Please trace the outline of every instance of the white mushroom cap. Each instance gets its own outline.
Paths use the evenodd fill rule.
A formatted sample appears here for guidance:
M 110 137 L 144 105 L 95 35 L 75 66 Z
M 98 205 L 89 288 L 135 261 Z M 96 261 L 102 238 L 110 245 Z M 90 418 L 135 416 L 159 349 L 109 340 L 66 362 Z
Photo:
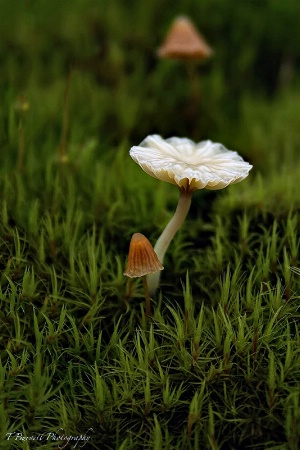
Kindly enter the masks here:
M 165 140 L 160 135 L 151 135 L 142 141 L 139 146 L 133 146 L 130 151 L 130 155 L 134 161 L 138 163 L 145 172 L 156 178 L 176 185 L 184 189 L 191 191 L 205 188 L 212 190 L 221 189 L 231 184 L 240 182 L 247 177 L 252 167 L 249 163 L 244 161 L 235 151 L 227 150 L 221 143 L 214 143 L 209 140 L 203 141 L 196 143 L 186 138 L 171 137 Z

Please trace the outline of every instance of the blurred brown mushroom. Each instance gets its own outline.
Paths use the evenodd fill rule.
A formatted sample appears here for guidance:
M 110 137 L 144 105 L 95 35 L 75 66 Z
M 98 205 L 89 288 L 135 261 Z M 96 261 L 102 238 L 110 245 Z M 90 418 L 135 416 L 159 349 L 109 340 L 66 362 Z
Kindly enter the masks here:
M 158 50 L 158 56 L 162 58 L 177 59 L 182 59 L 205 60 L 213 54 L 213 51 L 201 35 L 189 18 L 185 16 L 180 16 L 174 20 L 174 21 L 169 32 L 162 45 Z
M 190 88 L 190 96 L 185 115 L 187 122 L 193 126 L 191 132 L 193 135 L 193 130 L 197 130 L 195 122 L 199 109 L 200 100 L 199 77 L 197 71 L 197 64 L 204 61 L 213 55 L 213 51 L 188 17 L 184 16 L 179 16 L 174 20 L 169 32 L 160 48 L 158 49 L 157 53 L 160 58 L 167 59 L 184 61 L 187 72 L 187 76 Z
M 124 275 L 130 278 L 142 277 L 145 295 L 146 307 L 146 318 L 148 319 L 151 314 L 150 299 L 146 276 L 148 274 L 154 273 L 163 270 L 163 267 L 160 262 L 150 242 L 143 234 L 139 233 L 133 233 L 131 240 L 129 250 L 127 263 Z

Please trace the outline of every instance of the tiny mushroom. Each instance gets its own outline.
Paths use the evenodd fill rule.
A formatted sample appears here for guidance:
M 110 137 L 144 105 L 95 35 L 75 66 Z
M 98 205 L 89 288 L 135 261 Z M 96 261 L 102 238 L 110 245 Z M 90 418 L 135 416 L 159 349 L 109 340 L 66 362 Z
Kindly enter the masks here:
M 139 164 L 144 171 L 155 178 L 177 185 L 180 191 L 179 201 L 174 215 L 160 236 L 154 248 L 160 262 L 163 263 L 165 253 L 171 241 L 185 219 L 190 208 L 192 193 L 197 190 L 206 188 L 212 190 L 222 189 L 231 184 L 240 182 L 247 177 L 252 166 L 234 151 L 228 150 L 221 144 L 207 140 L 196 143 L 186 138 L 172 137 L 165 140 L 160 135 L 150 135 L 142 141 L 139 146 L 133 146 L 130 151 L 130 155 L 135 162 Z M 149 294 L 154 296 L 159 284 L 160 272 L 147 276 Z
M 124 275 L 130 277 L 128 278 L 142 277 L 143 281 L 145 295 L 146 305 L 146 317 L 149 318 L 151 314 L 149 290 L 148 289 L 146 275 L 161 271 L 163 267 L 158 258 L 150 242 L 143 234 L 139 233 L 134 233 L 132 236 L 129 249 L 127 264 Z
M 199 75 L 197 69 L 197 64 L 201 63 L 213 55 L 213 51 L 188 17 L 184 16 L 179 16 L 174 20 L 170 30 L 160 48 L 158 49 L 157 54 L 160 58 L 171 60 L 178 60 L 182 61 L 185 67 L 190 92 L 189 97 L 189 101 L 184 115 L 189 123 L 193 123 L 197 116 L 200 99 Z
M 186 59 L 203 60 L 209 57 L 213 54 L 213 51 L 195 27 L 189 18 L 185 16 L 180 16 L 174 20 L 174 21 L 169 32 L 166 37 L 162 45 L 158 50 L 158 56 L 162 58 L 175 59 Z

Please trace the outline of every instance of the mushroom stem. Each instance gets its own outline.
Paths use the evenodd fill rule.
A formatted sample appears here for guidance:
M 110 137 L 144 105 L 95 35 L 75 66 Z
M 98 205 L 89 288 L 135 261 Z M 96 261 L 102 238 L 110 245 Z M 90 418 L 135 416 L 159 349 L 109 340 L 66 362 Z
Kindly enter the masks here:
M 142 277 L 144 290 L 145 298 L 145 304 L 146 320 L 150 320 L 149 319 L 151 316 L 151 300 L 150 298 L 148 286 L 146 274 Z
M 190 88 L 190 102 L 195 101 L 196 103 L 196 107 L 198 108 L 200 101 L 200 96 L 199 77 L 197 71 L 197 67 L 195 61 L 188 61 L 186 65 L 187 71 L 187 76 Z
M 172 219 L 171 219 L 162 233 L 154 247 L 156 253 L 161 264 L 163 263 L 164 256 L 167 249 L 171 241 L 180 227 L 184 221 L 187 215 L 190 208 L 191 202 L 192 192 L 184 189 L 180 189 L 180 195 L 177 207 L 174 215 Z M 159 285 L 160 275 L 160 271 L 152 274 L 147 275 L 147 279 L 150 296 L 154 296 Z

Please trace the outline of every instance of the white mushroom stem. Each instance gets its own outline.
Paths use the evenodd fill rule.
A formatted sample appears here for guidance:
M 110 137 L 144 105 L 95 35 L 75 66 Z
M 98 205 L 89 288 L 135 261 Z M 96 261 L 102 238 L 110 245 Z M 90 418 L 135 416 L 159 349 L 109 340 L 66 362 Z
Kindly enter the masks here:
M 192 192 L 188 190 L 180 189 L 180 195 L 176 211 L 172 219 L 171 219 L 162 233 L 154 247 L 156 253 L 162 265 L 165 253 L 168 248 L 171 241 L 180 227 L 184 221 L 187 215 L 190 208 L 191 202 Z M 160 272 L 155 272 L 155 273 L 147 275 L 147 280 L 149 292 L 151 296 L 154 296 L 159 285 L 160 277 Z

